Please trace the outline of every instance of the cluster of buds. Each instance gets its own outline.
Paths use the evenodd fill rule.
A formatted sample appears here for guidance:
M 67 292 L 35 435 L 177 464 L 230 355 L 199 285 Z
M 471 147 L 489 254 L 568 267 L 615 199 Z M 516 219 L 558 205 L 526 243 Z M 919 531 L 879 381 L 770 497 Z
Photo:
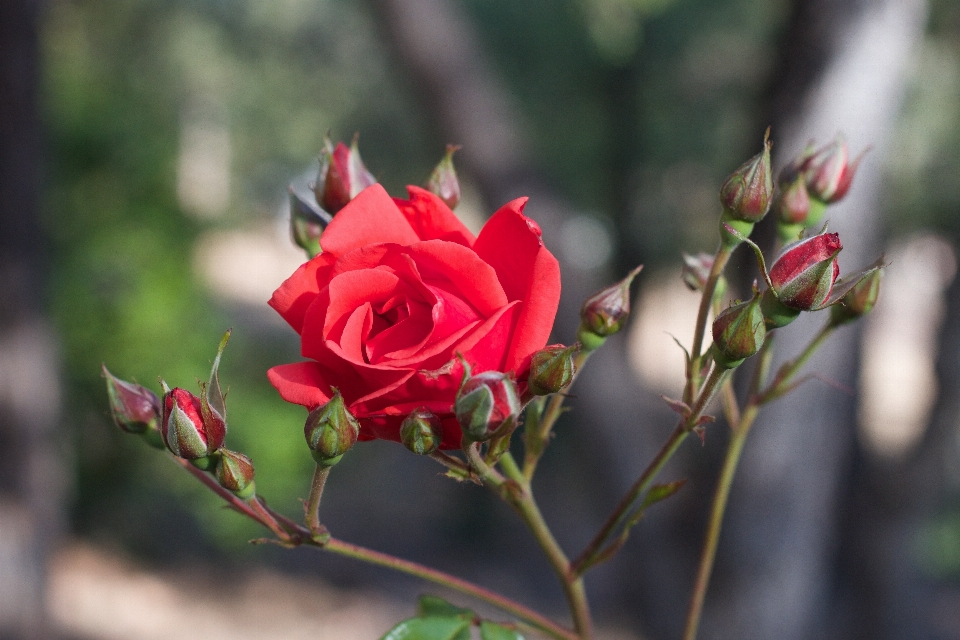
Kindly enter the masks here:
M 178 458 L 190 461 L 195 467 L 213 473 L 220 485 L 244 499 L 254 496 L 254 468 L 249 458 L 241 453 L 231 451 L 223 447 L 227 430 L 224 396 L 220 388 L 218 374 L 220 360 L 230 334 L 228 331 L 221 341 L 212 369 L 209 382 L 201 384 L 201 396 L 196 395 L 182 388 L 170 388 L 161 380 L 164 392 L 162 399 L 145 387 L 116 378 L 104 366 L 102 370 L 115 423 L 125 432 L 141 435 L 152 446 L 167 450 Z
M 811 145 L 797 158 L 782 170 L 778 180 L 780 192 L 775 205 L 779 237 L 784 242 L 796 239 L 803 230 L 818 225 L 822 218 L 827 205 L 837 202 L 847 194 L 863 153 L 851 160 L 846 142 L 843 137 L 838 135 L 833 142 L 818 150 Z

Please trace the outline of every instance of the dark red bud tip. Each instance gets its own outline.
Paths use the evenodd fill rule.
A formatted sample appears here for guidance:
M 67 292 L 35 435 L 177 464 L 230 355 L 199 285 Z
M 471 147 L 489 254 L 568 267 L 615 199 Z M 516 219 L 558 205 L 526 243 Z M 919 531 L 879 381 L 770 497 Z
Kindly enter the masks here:
M 339 390 L 334 389 L 334 395 L 328 402 L 311 411 L 305 423 L 304 434 L 315 461 L 322 466 L 332 466 L 356 443 L 360 429 L 359 422 L 347 409 Z
M 325 146 L 320 156 L 320 171 L 313 187 L 318 204 L 329 214 L 335 214 L 367 187 L 376 183 L 376 179 L 367 169 L 361 159 L 358 147 L 358 137 L 356 134 L 350 147 L 342 143 L 332 144 L 329 139 L 325 140 Z
M 151 391 L 140 385 L 122 380 L 113 376 L 102 364 L 102 374 L 106 382 L 107 391 L 113 420 L 123 431 L 136 434 L 144 434 L 150 431 L 157 431 L 162 417 L 162 409 L 159 397 Z
M 773 189 L 770 152 L 769 128 L 765 134 L 763 150 L 738 168 L 723 184 L 720 191 L 720 200 L 724 208 L 734 219 L 746 222 L 757 222 L 765 216 L 770 206 Z
M 578 335 L 584 344 L 584 348 L 588 350 L 592 348 L 588 338 L 584 337 L 588 334 L 604 338 L 621 330 L 629 317 L 630 311 L 630 287 L 634 278 L 643 269 L 642 264 L 629 273 L 626 278 L 598 292 L 586 300 L 581 310 L 581 326 Z
M 453 210 L 461 199 L 461 188 L 453 162 L 453 154 L 462 147 L 458 145 L 447 145 L 445 156 L 435 168 L 429 177 L 425 186 L 431 192 L 439 197 Z
M 516 384 L 508 374 L 497 371 L 487 371 L 475 375 L 467 379 L 458 392 L 455 402 L 455 412 L 465 436 L 469 439 L 478 442 L 488 440 L 494 436 L 503 435 L 516 426 L 521 408 L 519 394 Z
M 835 258 L 842 248 L 838 233 L 824 233 L 801 241 L 787 247 L 771 268 L 769 274 L 773 289 L 780 302 L 793 309 L 808 310 L 820 307 L 828 298 L 839 273 L 839 267 Z

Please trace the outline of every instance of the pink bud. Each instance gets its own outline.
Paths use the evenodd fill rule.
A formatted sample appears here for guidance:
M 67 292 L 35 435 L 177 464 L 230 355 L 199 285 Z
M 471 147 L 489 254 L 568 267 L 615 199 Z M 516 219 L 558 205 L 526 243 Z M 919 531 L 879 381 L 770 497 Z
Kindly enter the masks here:
M 208 411 L 209 418 L 205 421 L 202 416 L 201 399 L 193 394 L 181 388 L 175 388 L 165 394 L 163 401 L 163 420 L 161 426 L 161 434 L 164 442 L 172 453 L 181 458 L 193 460 L 205 457 L 222 447 L 226 432 L 226 425 L 215 411 Z
M 101 370 L 106 382 L 112 416 L 116 424 L 123 430 L 129 433 L 140 434 L 158 429 L 158 423 L 161 418 L 161 404 L 157 395 L 143 386 L 118 379 L 109 372 L 104 365 Z
M 496 371 L 487 371 L 468 377 L 458 392 L 455 403 L 455 413 L 466 437 L 474 441 L 484 441 L 513 429 L 516 425 L 521 408 L 521 404 L 516 384 L 507 373 Z
M 768 211 L 773 190 L 770 150 L 769 128 L 765 134 L 763 150 L 738 168 L 723 184 L 720 191 L 720 200 L 724 208 L 724 212 L 732 219 L 750 223 L 755 223 L 762 219 Z
M 771 268 L 769 274 L 773 290 L 780 302 L 790 308 L 798 310 L 809 310 L 818 308 L 828 299 L 834 284 L 839 274 L 839 267 L 835 258 L 842 248 L 838 233 L 824 233 L 801 241 L 787 247 Z
M 453 162 L 453 155 L 460 147 L 456 145 L 447 145 L 445 156 L 435 168 L 428 179 L 426 186 L 427 190 L 440 197 L 452 210 L 456 207 L 461 197 L 460 183 Z
M 358 147 L 358 137 L 356 135 L 350 147 L 338 142 L 334 148 L 329 138 L 325 140 L 325 147 L 320 157 L 321 165 L 314 189 L 318 204 L 328 213 L 335 214 L 364 189 L 369 186 L 376 183 L 376 179 L 367 169 L 361 159 Z
M 824 147 L 805 160 L 802 167 L 802 171 L 806 178 L 807 186 L 812 196 L 826 203 L 833 203 L 843 198 L 849 189 L 859 163 L 865 152 L 861 153 L 856 159 L 850 162 L 848 148 L 843 137 L 839 135 L 832 143 Z
M 581 324 L 578 333 L 578 338 L 584 347 L 588 351 L 598 348 L 607 337 L 621 330 L 629 317 L 631 308 L 630 303 L 630 287 L 633 280 L 643 267 L 639 266 L 631 272 L 621 281 L 603 289 L 586 300 L 581 309 Z

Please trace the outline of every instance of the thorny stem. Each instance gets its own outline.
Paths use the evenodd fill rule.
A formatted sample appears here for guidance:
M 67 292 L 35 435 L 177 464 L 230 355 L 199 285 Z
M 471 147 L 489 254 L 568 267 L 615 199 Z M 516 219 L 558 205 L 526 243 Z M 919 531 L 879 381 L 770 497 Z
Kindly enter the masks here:
M 574 562 L 573 567 L 575 573 L 580 574 L 592 565 L 606 543 L 617 529 L 627 520 L 634 505 L 649 489 L 653 481 L 700 420 L 706 407 L 731 372 L 715 366 L 703 387 L 689 415 L 681 419 L 660 450 L 621 499 L 592 540 Z
M 696 395 L 699 384 L 701 361 L 701 351 L 706 329 L 707 320 L 717 283 L 726 265 L 733 250 L 721 243 L 716 252 L 711 270 L 703 290 L 698 312 L 694 336 L 689 358 L 687 376 L 687 384 L 684 395 L 684 401 L 689 404 Z
M 471 596 L 508 612 L 556 640 L 583 640 L 587 637 L 563 627 L 535 611 L 495 592 L 447 573 L 413 562 L 343 541 L 332 537 L 322 541 L 314 538 L 310 530 L 275 512 L 258 498 L 256 507 L 224 489 L 207 473 L 194 467 L 188 461 L 174 457 L 175 461 L 227 502 L 232 509 L 273 530 L 269 523 L 282 521 L 289 530 L 284 546 L 302 544 L 388 568 L 417 577 Z
M 319 519 L 319 508 L 326 481 L 329 475 L 331 467 L 317 464 L 314 471 L 309 498 L 305 508 L 305 523 L 312 535 L 316 535 L 322 532 L 321 525 Z

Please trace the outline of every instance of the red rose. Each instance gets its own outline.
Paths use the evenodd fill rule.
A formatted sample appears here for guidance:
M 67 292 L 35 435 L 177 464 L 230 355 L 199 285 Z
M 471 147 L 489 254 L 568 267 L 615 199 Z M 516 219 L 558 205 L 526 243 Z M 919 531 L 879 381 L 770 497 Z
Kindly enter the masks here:
M 301 354 L 312 360 L 273 367 L 267 375 L 284 400 L 312 409 L 329 401 L 336 386 L 361 425 L 360 440 L 379 438 L 400 441 L 400 425 L 411 411 L 423 406 L 442 419 L 442 448 L 460 447 L 461 431 L 452 408 L 464 372 L 456 354 L 461 354 L 476 373 L 491 370 L 513 372 L 518 380 L 525 380 L 532 354 L 546 345 L 556 313 L 560 290 L 559 264 L 542 243 L 539 226 L 522 214 L 526 198 L 517 199 L 501 207 L 475 239 L 440 198 L 418 187 L 408 187 L 410 200 L 391 199 L 379 184 L 367 188 L 337 214 L 320 239 L 323 252 L 299 268 L 274 294 L 269 304 L 301 335 Z

